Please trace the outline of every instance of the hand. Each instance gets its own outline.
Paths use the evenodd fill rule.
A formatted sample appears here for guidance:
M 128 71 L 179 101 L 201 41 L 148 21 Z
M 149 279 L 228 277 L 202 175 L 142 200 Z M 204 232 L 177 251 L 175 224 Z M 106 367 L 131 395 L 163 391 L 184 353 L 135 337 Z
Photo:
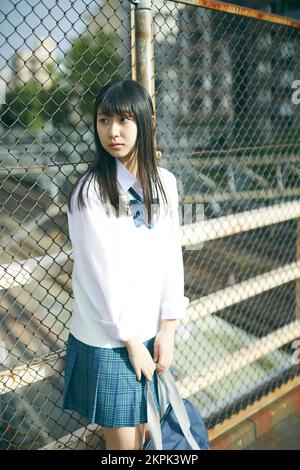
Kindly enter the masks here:
M 174 332 L 167 329 L 161 328 L 156 336 L 154 344 L 154 361 L 156 364 L 156 371 L 159 375 L 159 373 L 165 373 L 171 365 L 173 359 L 174 351 Z
M 147 380 L 151 380 L 156 368 L 152 357 L 149 351 L 146 347 L 141 341 L 138 337 L 133 337 L 125 343 L 127 348 L 129 359 L 132 366 L 135 371 L 137 380 L 140 381 L 141 379 L 141 374 L 143 373 Z

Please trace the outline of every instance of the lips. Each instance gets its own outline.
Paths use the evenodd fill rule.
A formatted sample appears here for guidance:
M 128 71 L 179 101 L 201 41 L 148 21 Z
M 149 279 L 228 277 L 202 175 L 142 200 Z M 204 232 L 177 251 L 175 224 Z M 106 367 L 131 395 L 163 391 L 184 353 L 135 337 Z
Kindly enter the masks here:
M 110 147 L 118 147 L 124 145 L 122 144 L 116 143 L 114 144 L 110 144 Z

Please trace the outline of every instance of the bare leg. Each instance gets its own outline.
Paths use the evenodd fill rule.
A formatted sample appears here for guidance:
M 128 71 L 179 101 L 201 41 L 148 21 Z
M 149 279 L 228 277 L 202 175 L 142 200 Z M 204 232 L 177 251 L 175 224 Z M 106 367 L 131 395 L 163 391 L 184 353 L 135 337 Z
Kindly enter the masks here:
M 134 427 L 127 427 L 109 428 L 101 427 L 105 438 L 106 450 L 141 450 L 144 443 L 150 440 L 150 435 L 147 422 L 144 424 L 139 424 Z M 157 411 L 158 417 L 160 417 L 159 413 Z
M 142 446 L 142 442 L 144 429 L 145 424 L 141 424 L 134 427 L 129 427 L 107 428 L 101 427 L 104 434 L 105 441 L 106 445 L 106 450 L 140 450 Z
M 141 424 L 137 425 L 137 427 L 142 426 L 144 426 L 144 432 L 143 439 L 143 443 L 146 442 L 148 442 L 150 439 L 150 434 L 148 426 L 148 423 L 144 423 L 146 424 Z M 160 414 L 161 413 L 157 412 L 157 415 L 160 420 Z

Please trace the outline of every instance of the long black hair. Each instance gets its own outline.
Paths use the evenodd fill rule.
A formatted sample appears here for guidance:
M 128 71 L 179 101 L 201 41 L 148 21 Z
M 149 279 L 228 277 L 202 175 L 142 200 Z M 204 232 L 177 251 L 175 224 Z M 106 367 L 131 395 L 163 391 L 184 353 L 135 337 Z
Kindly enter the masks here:
M 168 204 L 167 197 L 158 172 L 154 138 L 155 130 L 153 126 L 152 119 L 154 112 L 152 101 L 148 92 L 138 81 L 128 79 L 113 81 L 104 86 L 96 97 L 94 104 L 94 134 L 96 153 L 96 158 L 88 169 L 74 185 L 68 199 L 68 208 L 71 213 L 71 201 L 72 195 L 79 182 L 83 177 L 83 182 L 78 193 L 78 210 L 85 206 L 82 193 L 85 183 L 90 179 L 89 185 L 94 177 L 98 184 L 97 194 L 100 199 L 107 207 L 110 203 L 115 210 L 116 215 L 119 216 L 120 203 L 117 182 L 117 175 L 116 158 L 110 155 L 103 147 L 99 138 L 97 128 L 97 115 L 100 109 L 102 113 L 108 116 L 115 114 L 122 116 L 133 116 L 137 126 L 137 138 L 135 147 L 132 151 L 137 151 L 138 174 L 141 184 L 148 215 L 148 222 L 151 222 L 154 201 L 160 208 L 159 191 L 162 195 L 164 200 Z M 159 200 L 155 202 L 153 188 Z

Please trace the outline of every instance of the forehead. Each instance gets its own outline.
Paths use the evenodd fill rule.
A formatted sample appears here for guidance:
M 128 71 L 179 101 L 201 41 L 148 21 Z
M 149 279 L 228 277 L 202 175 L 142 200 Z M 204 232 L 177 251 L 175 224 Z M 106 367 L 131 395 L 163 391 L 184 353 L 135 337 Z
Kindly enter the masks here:
M 123 96 L 116 96 L 112 95 L 105 98 L 99 105 L 97 111 L 97 115 L 102 114 L 108 116 L 119 115 L 117 116 L 131 115 L 133 112 L 132 106 L 131 106 L 129 101 Z
M 132 114 L 127 111 L 121 112 L 119 113 L 115 112 L 108 112 L 104 110 L 99 109 L 97 112 L 97 116 L 101 115 L 110 116 L 108 117 L 119 116 L 130 115 Z

